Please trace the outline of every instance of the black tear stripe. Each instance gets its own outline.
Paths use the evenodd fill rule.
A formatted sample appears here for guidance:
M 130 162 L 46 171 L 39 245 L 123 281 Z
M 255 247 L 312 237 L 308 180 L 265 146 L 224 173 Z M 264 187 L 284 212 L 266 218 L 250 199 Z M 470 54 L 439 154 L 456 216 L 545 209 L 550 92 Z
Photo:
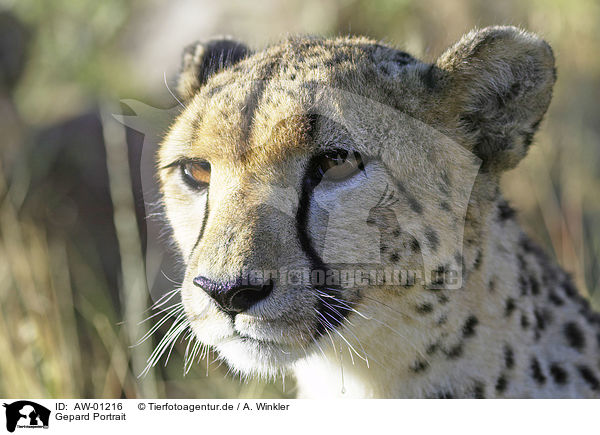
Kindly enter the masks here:
M 328 269 L 319 255 L 316 251 L 308 234 L 307 229 L 311 198 L 313 192 L 320 180 L 311 179 L 311 174 L 316 172 L 317 166 L 317 157 L 310 160 L 306 173 L 303 178 L 302 187 L 296 218 L 296 229 L 301 248 L 309 260 L 310 264 L 312 270 L 322 270 L 326 277 Z M 327 329 L 333 330 L 339 326 L 350 313 L 351 302 L 342 299 L 341 294 L 341 290 L 338 285 L 325 286 L 313 285 L 313 288 L 334 298 L 342 300 L 344 303 L 327 303 L 318 297 L 317 310 L 319 314 L 315 339 L 325 334 Z
M 207 223 L 209 212 L 209 186 L 207 186 L 206 191 L 206 202 L 203 219 L 200 231 L 192 249 L 190 253 L 190 257 L 196 249 L 198 245 L 204 234 Z M 189 258 L 188 261 L 189 263 Z

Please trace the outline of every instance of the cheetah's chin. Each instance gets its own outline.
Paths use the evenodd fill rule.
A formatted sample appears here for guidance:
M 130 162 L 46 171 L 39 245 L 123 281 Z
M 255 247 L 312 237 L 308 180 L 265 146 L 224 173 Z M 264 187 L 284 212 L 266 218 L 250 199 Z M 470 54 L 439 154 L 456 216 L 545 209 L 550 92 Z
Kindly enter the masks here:
M 298 360 L 307 356 L 305 350 L 286 344 L 265 340 L 260 340 L 237 333 L 230 338 L 222 341 L 215 346 L 221 357 L 236 371 L 244 375 L 257 375 L 266 378 L 276 376 L 289 367 Z

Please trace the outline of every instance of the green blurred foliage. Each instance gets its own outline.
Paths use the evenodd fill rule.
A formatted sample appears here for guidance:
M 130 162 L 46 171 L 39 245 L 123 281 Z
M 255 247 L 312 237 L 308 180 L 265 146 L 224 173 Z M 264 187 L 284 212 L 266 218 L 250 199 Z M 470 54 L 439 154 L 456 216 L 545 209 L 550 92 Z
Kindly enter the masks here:
M 127 69 L 128 61 L 126 54 L 118 49 L 118 37 L 130 16 L 132 3 L 122 0 L 109 0 L 100 2 L 56 0 L 49 1 L 21 0 L 13 4 L 11 9 L 31 30 L 33 36 L 29 51 L 27 70 L 16 95 L 20 110 L 36 123 L 45 123 L 73 115 L 93 104 L 95 98 L 103 97 L 107 92 L 118 94 L 132 90 L 137 82 L 131 79 L 131 72 Z

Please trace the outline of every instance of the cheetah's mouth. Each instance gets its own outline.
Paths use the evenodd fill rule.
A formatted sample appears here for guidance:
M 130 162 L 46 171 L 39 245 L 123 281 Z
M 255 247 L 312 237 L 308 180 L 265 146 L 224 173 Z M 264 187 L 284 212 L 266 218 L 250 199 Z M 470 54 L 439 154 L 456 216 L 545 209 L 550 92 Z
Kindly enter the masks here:
M 320 350 L 323 344 L 320 340 L 333 334 L 343 323 L 352 310 L 353 303 L 343 296 L 343 289 L 327 286 L 307 286 L 296 289 L 288 289 L 254 305 L 246 311 L 234 315 L 225 311 L 215 302 L 196 291 L 189 292 L 189 296 L 184 297 L 189 324 L 199 342 L 213 347 L 232 369 L 243 373 L 263 375 L 277 373 L 290 367 L 299 360 L 309 357 Z M 304 303 L 293 304 L 291 300 L 276 300 L 281 295 L 309 294 Z

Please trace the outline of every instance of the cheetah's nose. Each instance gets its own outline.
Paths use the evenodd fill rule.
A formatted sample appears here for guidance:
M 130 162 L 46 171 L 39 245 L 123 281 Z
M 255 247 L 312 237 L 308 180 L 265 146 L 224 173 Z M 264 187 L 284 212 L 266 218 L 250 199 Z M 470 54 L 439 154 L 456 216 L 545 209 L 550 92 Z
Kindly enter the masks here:
M 203 276 L 198 276 L 194 278 L 193 283 L 207 293 L 218 305 L 223 311 L 231 315 L 234 315 L 245 311 L 260 301 L 266 298 L 271 292 L 273 288 L 273 281 L 269 280 L 265 285 L 254 285 L 242 284 L 240 279 L 232 282 L 221 282 L 212 280 Z

